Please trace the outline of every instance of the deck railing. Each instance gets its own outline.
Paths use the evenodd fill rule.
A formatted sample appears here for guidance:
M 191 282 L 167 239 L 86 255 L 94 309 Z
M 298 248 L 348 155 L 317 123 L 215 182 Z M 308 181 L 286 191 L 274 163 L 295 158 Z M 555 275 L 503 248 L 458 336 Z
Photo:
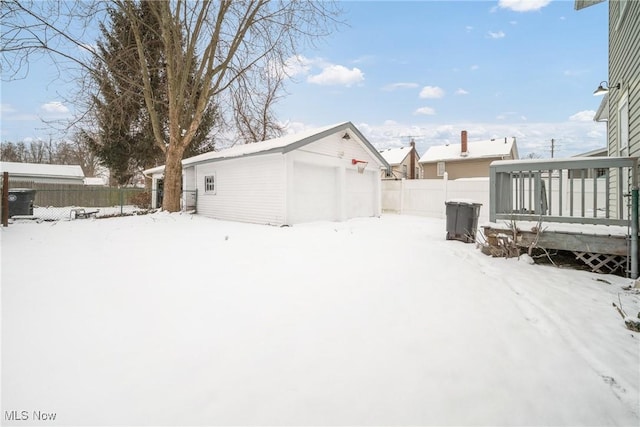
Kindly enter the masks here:
M 629 256 L 632 278 L 637 278 L 639 273 L 638 222 L 638 159 L 631 157 L 592 157 L 584 158 L 541 160 L 493 161 L 490 167 L 490 221 L 505 220 L 514 221 L 536 221 L 581 224 L 595 224 L 627 226 L 629 239 Z
M 630 157 L 583 157 L 585 158 L 494 161 L 490 167 L 490 221 L 505 220 L 539 221 L 564 223 L 618 225 L 632 227 L 637 225 L 637 215 L 633 215 L 632 191 L 638 187 L 637 167 L 639 159 Z

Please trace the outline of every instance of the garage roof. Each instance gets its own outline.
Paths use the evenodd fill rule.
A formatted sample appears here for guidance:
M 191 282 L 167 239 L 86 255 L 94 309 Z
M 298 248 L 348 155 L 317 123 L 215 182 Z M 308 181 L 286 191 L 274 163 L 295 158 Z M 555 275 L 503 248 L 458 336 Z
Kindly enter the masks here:
M 72 178 L 83 179 L 85 176 L 80 165 L 66 165 L 44 164 L 29 163 L 9 162 L 0 162 L 0 172 L 7 172 L 11 175 L 42 177 L 67 178 Z
M 351 122 L 344 122 L 336 124 L 287 135 L 277 138 L 254 143 L 238 145 L 218 151 L 214 151 L 187 158 L 182 161 L 183 166 L 187 166 L 215 160 L 220 160 L 243 157 L 253 155 L 273 153 L 286 153 L 321 139 L 332 134 L 344 131 L 358 138 L 380 162 L 380 166 L 389 167 L 388 163 L 382 156 L 368 141 Z M 144 171 L 145 175 L 162 172 L 164 169 L 164 165 L 149 169 Z

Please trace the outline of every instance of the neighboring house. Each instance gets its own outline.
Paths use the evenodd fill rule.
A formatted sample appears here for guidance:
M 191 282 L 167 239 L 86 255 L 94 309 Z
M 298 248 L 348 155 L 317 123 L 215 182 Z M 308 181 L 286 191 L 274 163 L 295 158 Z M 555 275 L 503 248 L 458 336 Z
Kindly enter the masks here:
M 584 172 L 575 170 L 568 171 L 569 178 L 594 178 L 594 170 L 596 178 L 602 177 L 606 175 L 607 169 L 585 169 Z M 606 146 L 601 148 L 595 149 L 588 152 L 582 153 L 572 157 L 608 157 L 608 150 Z
M 338 221 L 356 217 L 378 216 L 381 212 L 381 168 L 390 168 L 384 159 L 350 121 L 335 125 L 261 142 L 236 146 L 223 150 L 203 154 L 183 160 L 183 208 L 194 208 L 191 196 L 196 192 L 195 208 L 199 214 L 213 218 L 274 225 L 288 225 L 312 221 Z M 144 174 L 153 178 L 152 190 L 157 194 L 162 187 L 164 166 L 146 170 Z M 157 207 L 158 200 L 154 197 L 153 204 Z
M 36 183 L 59 184 L 74 184 L 83 185 L 85 176 L 80 165 L 66 165 L 44 164 L 9 162 L 0 162 L 0 172 L 9 172 L 9 181 L 26 181 Z
M 489 166 L 493 160 L 511 160 L 518 159 L 518 152 L 515 138 L 503 138 L 471 142 L 467 142 L 467 131 L 461 131 L 461 144 L 450 144 L 430 147 L 420 159 L 419 163 L 423 166 L 423 177 L 427 179 L 443 178 L 446 171 L 448 179 L 479 177 L 489 177 Z
M 381 151 L 379 152 L 389 164 L 391 166 L 391 170 L 382 171 L 382 179 L 418 179 L 422 178 L 422 167 L 419 163 L 419 156 L 415 148 L 415 142 L 412 140 L 409 147 L 405 147 L 393 148 Z

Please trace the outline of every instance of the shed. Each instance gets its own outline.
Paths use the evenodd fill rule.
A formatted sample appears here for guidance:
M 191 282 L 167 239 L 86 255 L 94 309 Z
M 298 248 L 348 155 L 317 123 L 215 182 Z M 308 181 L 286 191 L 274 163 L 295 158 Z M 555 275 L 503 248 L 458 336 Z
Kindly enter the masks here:
M 27 163 L 11 162 L 0 162 L 0 172 L 8 172 L 10 181 L 28 181 L 36 183 L 61 184 L 74 184 L 83 185 L 85 176 L 80 165 L 68 165 L 46 164 Z
M 183 208 L 189 209 L 195 207 L 198 214 L 214 218 L 264 224 L 287 225 L 315 221 L 340 221 L 356 217 L 378 216 L 381 212 L 381 168 L 389 169 L 389 165 L 380 154 L 351 122 L 337 124 L 252 144 L 237 145 L 227 149 L 206 153 L 183 160 Z M 153 193 L 159 195 L 161 191 L 164 166 L 145 170 L 145 175 L 153 177 Z M 159 197 L 153 197 L 153 206 L 159 206 Z

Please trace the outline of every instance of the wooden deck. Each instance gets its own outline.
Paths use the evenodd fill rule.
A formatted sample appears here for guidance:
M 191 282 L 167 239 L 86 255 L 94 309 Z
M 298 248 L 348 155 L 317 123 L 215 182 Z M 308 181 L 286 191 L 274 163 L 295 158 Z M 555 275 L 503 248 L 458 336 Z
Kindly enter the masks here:
M 600 273 L 616 273 L 625 272 L 630 250 L 630 240 L 628 235 L 593 233 L 582 231 L 554 231 L 544 230 L 538 234 L 536 229 L 517 228 L 514 239 L 514 231 L 505 224 L 504 226 L 494 225 L 481 226 L 488 246 L 488 253 L 496 255 L 505 252 L 505 241 L 513 242 L 522 252 L 526 252 L 529 248 L 541 248 L 551 252 L 559 250 L 572 252 L 578 260 L 590 267 L 592 271 Z

